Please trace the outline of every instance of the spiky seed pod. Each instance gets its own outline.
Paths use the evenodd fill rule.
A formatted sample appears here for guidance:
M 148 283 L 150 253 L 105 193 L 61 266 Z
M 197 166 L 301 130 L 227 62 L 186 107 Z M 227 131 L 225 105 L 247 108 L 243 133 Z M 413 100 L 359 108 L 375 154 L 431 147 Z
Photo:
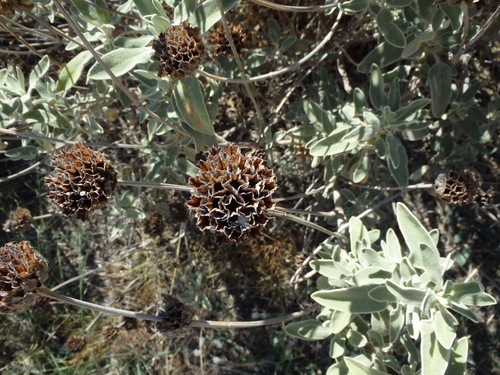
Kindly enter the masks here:
M 167 76 L 175 80 L 179 80 L 192 75 L 201 63 L 204 52 L 204 46 L 199 35 L 199 29 L 195 27 L 190 27 L 188 23 L 184 23 L 181 25 L 175 25 L 165 32 L 161 33 L 158 40 L 153 41 L 153 49 L 155 50 L 154 59 L 159 61 L 160 65 L 157 71 L 158 76 L 162 77 Z
M 192 187 L 191 199 L 187 203 L 188 207 L 198 215 L 197 225 L 202 230 L 211 230 L 216 232 L 216 237 L 219 242 L 224 242 L 228 239 L 237 241 L 249 237 L 256 237 L 268 221 L 266 212 L 276 206 L 271 196 L 277 188 L 275 175 L 272 169 L 266 168 L 264 160 L 249 153 L 243 155 L 238 147 L 232 146 L 226 149 L 212 148 L 205 152 L 206 161 L 200 161 L 197 166 L 200 172 L 195 176 L 189 179 L 188 185 Z
M 29 11 L 33 8 L 34 4 L 29 0 L 0 0 L 0 14 L 6 17 L 11 17 L 14 13 L 14 11 Z
M 60 206 L 64 215 L 75 215 L 84 222 L 88 214 L 97 208 L 107 203 L 116 189 L 117 183 L 117 173 L 110 163 L 108 159 L 104 154 L 91 150 L 80 143 L 76 143 L 72 149 L 63 149 L 59 154 L 55 155 L 51 158 L 53 164 L 56 168 L 56 174 L 46 178 L 45 182 L 50 191 L 49 198 Z
M 215 55 L 232 55 L 232 51 L 228 41 L 225 34 L 225 31 L 222 25 L 217 25 L 210 34 L 209 38 L 211 42 L 215 47 L 214 51 Z M 239 52 L 246 47 L 246 41 L 247 35 L 244 31 L 242 25 L 228 24 L 228 27 L 230 32 L 237 51 Z
M 156 314 L 164 319 L 160 322 L 156 323 L 156 328 L 166 336 L 170 338 L 178 337 L 184 335 L 189 329 L 193 315 L 191 308 L 181 302 L 176 298 L 168 294 L 164 296 L 164 307 Z
M 145 233 L 152 237 L 159 236 L 162 234 L 166 226 L 166 224 L 161 214 L 155 213 L 153 213 L 149 215 L 143 220 L 144 230 Z
M 4 246 L 0 247 L 0 312 L 5 314 L 23 312 L 36 303 L 40 297 L 36 293 L 36 288 L 41 287 L 48 278 L 48 266 L 44 259 L 36 252 L 33 249 L 28 241 L 22 241 L 17 243 L 13 242 L 6 243 Z
M 10 212 L 9 219 L 5 222 L 3 226 L 3 230 L 7 232 L 17 232 L 19 233 L 24 232 L 30 229 L 31 224 L 33 220 L 32 216 L 29 210 L 25 208 L 20 207 L 15 210 Z
M 446 174 L 440 174 L 435 181 L 435 191 L 442 199 L 450 203 L 455 204 L 476 203 L 481 206 L 486 206 L 491 204 L 494 192 L 492 188 L 491 188 L 485 192 L 481 189 L 482 179 L 477 173 L 467 170 L 460 172 L 451 171 Z
M 82 351 L 86 344 L 86 338 L 83 336 L 79 335 L 76 335 L 72 336 L 66 341 L 64 345 L 68 351 L 72 353 L 76 353 Z

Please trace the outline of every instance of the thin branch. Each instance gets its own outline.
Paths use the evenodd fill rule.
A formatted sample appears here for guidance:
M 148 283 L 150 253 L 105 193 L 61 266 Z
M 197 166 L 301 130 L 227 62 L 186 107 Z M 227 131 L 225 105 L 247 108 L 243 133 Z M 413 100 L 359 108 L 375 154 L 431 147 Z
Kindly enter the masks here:
M 173 184 L 164 183 L 148 182 L 139 181 L 123 180 L 118 180 L 118 186 L 126 186 L 147 187 L 152 188 L 167 189 L 177 191 L 184 191 L 189 192 L 192 190 L 189 186 Z
M 222 77 L 205 72 L 198 69 L 196 72 L 203 76 L 207 78 L 213 79 L 221 82 L 241 84 L 249 82 L 254 82 L 263 80 L 275 77 L 289 72 L 294 70 L 298 68 L 310 59 L 331 40 L 339 24 L 343 14 L 340 8 L 338 13 L 337 18 L 329 33 L 325 37 L 312 51 L 295 63 L 288 66 L 279 70 L 267 73 L 262 75 L 251 77 L 244 79 L 237 79 Z
M 259 5 L 265 6 L 274 9 L 282 11 L 297 12 L 311 12 L 324 11 L 329 10 L 338 6 L 336 3 L 332 4 L 324 5 L 302 6 L 290 6 L 273 3 L 269 1 L 265 0 L 249 0 Z

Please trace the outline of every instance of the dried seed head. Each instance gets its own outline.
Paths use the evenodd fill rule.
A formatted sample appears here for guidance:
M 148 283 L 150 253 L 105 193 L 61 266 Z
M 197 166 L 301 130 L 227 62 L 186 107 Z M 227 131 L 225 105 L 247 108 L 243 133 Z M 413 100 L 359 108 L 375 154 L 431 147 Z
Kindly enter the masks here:
M 103 338 L 107 341 L 110 341 L 117 337 L 119 330 L 117 327 L 111 326 L 104 326 L 102 330 L 102 334 Z
M 36 252 L 33 249 L 28 241 L 16 242 L 7 243 L 0 248 L 0 313 L 19 313 L 24 311 L 36 303 L 39 297 L 36 293 L 36 288 L 41 287 L 48 278 L 48 266 L 44 259 Z
M 117 173 L 111 165 L 107 157 L 103 154 L 92 150 L 84 146 L 79 142 L 71 149 L 65 149 L 51 159 L 53 164 L 57 169 L 56 174 L 46 178 L 45 182 L 50 190 L 49 198 L 61 207 L 63 214 L 68 215 L 74 214 L 78 219 L 85 220 L 88 214 L 97 208 L 107 203 L 116 189 L 117 183 Z
M 157 329 L 169 338 L 179 337 L 186 333 L 188 330 L 192 321 L 193 313 L 190 307 L 184 304 L 174 297 L 170 295 L 164 295 L 164 305 L 163 309 L 160 309 L 157 315 L 164 319 L 156 324 Z
M 85 347 L 86 343 L 86 338 L 83 336 L 77 335 L 73 335 L 75 336 L 72 336 L 66 341 L 64 345 L 69 352 L 74 353 L 80 352 Z
M 29 0 L 0 0 L 0 14 L 6 17 L 11 17 L 14 13 L 14 11 L 29 11 L 34 7 L 33 3 Z
M 150 214 L 143 220 L 144 230 L 145 233 L 152 237 L 159 236 L 162 234 L 166 226 L 166 224 L 161 214 L 155 213 L 151 213 L 153 214 Z
M 30 229 L 30 225 L 33 220 L 32 216 L 29 210 L 21 207 L 18 207 L 15 211 L 11 211 L 9 215 L 9 219 L 5 222 L 3 226 L 3 230 L 7 232 L 20 232 L 18 233 L 24 232 Z
M 211 43 L 215 45 L 215 55 L 232 55 L 232 51 L 230 47 L 229 43 L 226 37 L 224 29 L 222 25 L 217 25 L 214 29 L 209 36 Z M 228 27 L 230 32 L 237 51 L 239 52 L 246 47 L 246 41 L 247 35 L 244 31 L 242 25 L 228 24 Z
M 451 171 L 447 174 L 440 174 L 435 181 L 435 192 L 444 200 L 453 204 L 476 203 L 481 206 L 486 206 L 491 204 L 494 193 L 493 187 L 485 192 L 481 188 L 482 180 L 480 176 L 474 172 L 466 170 L 462 172 Z
M 206 152 L 206 161 L 200 161 L 197 166 L 200 172 L 189 180 L 187 184 L 193 188 L 191 198 L 187 204 L 190 209 L 196 212 L 198 216 L 197 225 L 202 230 L 211 230 L 216 232 L 217 241 L 222 242 L 229 240 L 241 240 L 247 237 L 256 237 L 268 221 L 266 211 L 274 208 L 275 204 L 272 198 L 273 192 L 277 189 L 276 178 L 273 170 L 265 167 L 265 160 L 247 153 L 243 155 L 238 147 L 232 146 L 226 149 L 212 148 Z
M 159 39 L 153 42 L 153 49 L 155 50 L 154 59 L 159 61 L 160 63 L 157 73 L 160 77 L 168 76 L 175 80 L 179 80 L 192 75 L 201 63 L 204 50 L 204 46 L 199 35 L 199 29 L 195 27 L 190 27 L 187 22 L 176 27 L 175 25 L 165 32 L 159 35 Z

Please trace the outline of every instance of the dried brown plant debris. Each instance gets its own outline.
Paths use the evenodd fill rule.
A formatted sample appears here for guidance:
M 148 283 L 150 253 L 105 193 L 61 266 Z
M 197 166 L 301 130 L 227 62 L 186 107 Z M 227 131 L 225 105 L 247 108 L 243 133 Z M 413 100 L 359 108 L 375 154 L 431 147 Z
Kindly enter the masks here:
M 66 341 L 64 345 L 69 352 L 73 353 L 77 353 L 83 350 L 87 342 L 85 337 L 80 335 L 75 335 L 73 336 L 72 336 Z
M 144 232 L 152 237 L 158 236 L 162 236 L 161 235 L 165 229 L 166 225 L 162 215 L 158 213 L 151 213 L 143 220 Z
M 232 51 L 229 43 L 226 37 L 224 29 L 222 25 L 217 25 L 209 35 L 210 42 L 214 45 L 215 49 L 214 51 L 215 55 L 232 55 Z M 239 53 L 246 47 L 246 43 L 247 35 L 244 31 L 242 25 L 228 24 L 228 27 L 236 49 Z
M 273 171 L 265 166 L 265 160 L 255 156 L 250 153 L 242 154 L 239 148 L 234 145 L 224 149 L 214 147 L 205 152 L 206 160 L 198 163 L 199 174 L 189 179 L 188 184 L 193 188 L 191 198 L 188 203 L 188 207 L 198 215 L 197 224 L 201 230 L 210 230 L 215 232 L 216 238 L 219 242 L 225 242 L 229 239 L 237 241 L 250 237 L 257 237 L 268 221 L 267 211 L 273 209 L 275 205 L 271 195 L 277 188 L 276 177 Z
M 94 151 L 86 147 L 80 143 L 76 143 L 72 149 L 65 149 L 51 158 L 53 164 L 56 169 L 56 174 L 46 178 L 45 182 L 50 191 L 49 198 L 60 206 L 64 215 L 75 215 L 78 219 L 85 221 L 89 213 L 107 203 L 116 189 L 117 183 L 117 173 L 105 155 L 99 152 Z
M 29 11 L 33 8 L 34 4 L 29 0 L 0 0 L 0 14 L 6 17 L 11 17 L 15 11 Z
M 31 213 L 28 209 L 20 207 L 15 210 L 10 212 L 8 220 L 4 224 L 2 229 L 6 232 L 12 232 L 19 233 L 24 232 L 30 229 L 31 224 L 33 220 Z
M 487 191 L 481 190 L 482 180 L 481 176 L 474 172 L 467 170 L 461 172 L 451 171 L 446 174 L 444 173 L 439 175 L 435 182 L 435 190 L 442 199 L 452 204 L 457 204 L 476 203 L 480 206 L 486 206 L 491 205 L 494 192 L 493 188 L 490 187 Z
M 44 259 L 36 252 L 33 249 L 28 241 L 23 241 L 19 242 L 9 242 L 0 248 L 0 313 L 19 313 L 24 311 L 36 303 L 40 297 L 36 293 L 36 289 L 42 286 L 44 282 L 48 279 L 48 266 Z
M 153 42 L 153 49 L 155 50 L 154 59 L 160 62 L 157 72 L 158 76 L 163 77 L 167 76 L 175 80 L 179 80 L 192 75 L 202 62 L 204 51 L 204 46 L 199 35 L 199 29 L 195 27 L 191 27 L 187 22 L 180 25 L 175 25 L 165 32 L 161 33 L 158 39 Z
M 119 333 L 119 329 L 117 327 L 111 326 L 104 326 L 102 330 L 102 335 L 104 339 L 104 340 L 109 341 L 114 340 L 112 339 L 116 338 Z
M 174 297 L 168 294 L 164 296 L 163 307 L 159 311 L 157 315 L 164 319 L 160 322 L 156 323 L 156 328 L 166 336 L 172 338 L 182 336 L 189 330 L 193 315 L 194 314 L 190 307 L 184 304 Z

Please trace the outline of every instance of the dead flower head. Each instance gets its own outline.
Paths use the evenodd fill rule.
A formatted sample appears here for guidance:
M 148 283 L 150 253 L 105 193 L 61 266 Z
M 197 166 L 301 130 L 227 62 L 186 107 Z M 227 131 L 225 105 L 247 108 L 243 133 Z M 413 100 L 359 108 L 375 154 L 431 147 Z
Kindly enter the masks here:
M 11 17 L 15 11 L 29 11 L 34 7 L 33 3 L 29 0 L 0 0 L 0 15 L 7 17 Z
M 36 288 L 41 287 L 48 278 L 48 266 L 44 259 L 36 252 L 33 249 L 28 241 L 10 242 L 0 248 L 0 312 L 5 314 L 23 312 L 36 303 L 39 297 L 36 293 Z
M 440 174 L 435 181 L 435 192 L 444 200 L 452 204 L 458 204 L 475 203 L 481 206 L 487 206 L 491 204 L 494 192 L 492 187 L 485 191 L 481 189 L 482 180 L 481 176 L 476 173 L 469 170 L 465 170 L 462 172 L 451 171 L 447 173 Z
M 179 80 L 192 75 L 201 63 L 204 52 L 204 46 L 199 35 L 199 29 L 195 27 L 190 27 L 188 23 L 184 23 L 181 25 L 175 25 L 165 32 L 161 33 L 158 39 L 153 42 L 153 49 L 155 50 L 154 59 L 161 62 L 157 72 L 158 76 L 162 77 L 167 76 L 175 80 Z
M 3 226 L 3 230 L 7 232 L 18 232 L 16 233 L 24 232 L 30 229 L 31 224 L 33 220 L 33 218 L 29 210 L 25 208 L 20 207 L 15 210 L 10 212 L 9 219 L 5 222 Z
M 105 155 L 99 152 L 94 151 L 84 146 L 78 142 L 72 149 L 64 149 L 58 154 L 53 156 L 51 160 L 56 169 L 56 174 L 46 178 L 45 182 L 50 191 L 49 198 L 60 206 L 64 215 L 76 215 L 77 219 L 85 220 L 88 214 L 97 208 L 107 203 L 116 189 L 117 183 L 117 173 L 114 169 Z
M 211 42 L 215 47 L 214 55 L 231 55 L 232 53 L 229 43 L 226 37 L 224 29 L 222 25 L 220 25 L 215 27 L 209 36 Z M 228 24 L 228 28 L 230 32 L 237 51 L 240 52 L 246 45 L 247 34 L 244 31 L 242 25 Z
M 230 240 L 241 240 L 247 237 L 256 237 L 268 221 L 266 212 L 276 206 L 271 196 L 277 188 L 276 177 L 272 169 L 266 168 L 264 160 L 250 153 L 242 154 L 239 148 L 231 145 L 228 149 L 212 148 L 205 153 L 206 160 L 198 163 L 199 174 L 189 179 L 188 184 L 193 188 L 191 197 L 187 206 L 198 215 L 197 225 L 202 230 L 210 230 L 214 231 L 219 242 Z

